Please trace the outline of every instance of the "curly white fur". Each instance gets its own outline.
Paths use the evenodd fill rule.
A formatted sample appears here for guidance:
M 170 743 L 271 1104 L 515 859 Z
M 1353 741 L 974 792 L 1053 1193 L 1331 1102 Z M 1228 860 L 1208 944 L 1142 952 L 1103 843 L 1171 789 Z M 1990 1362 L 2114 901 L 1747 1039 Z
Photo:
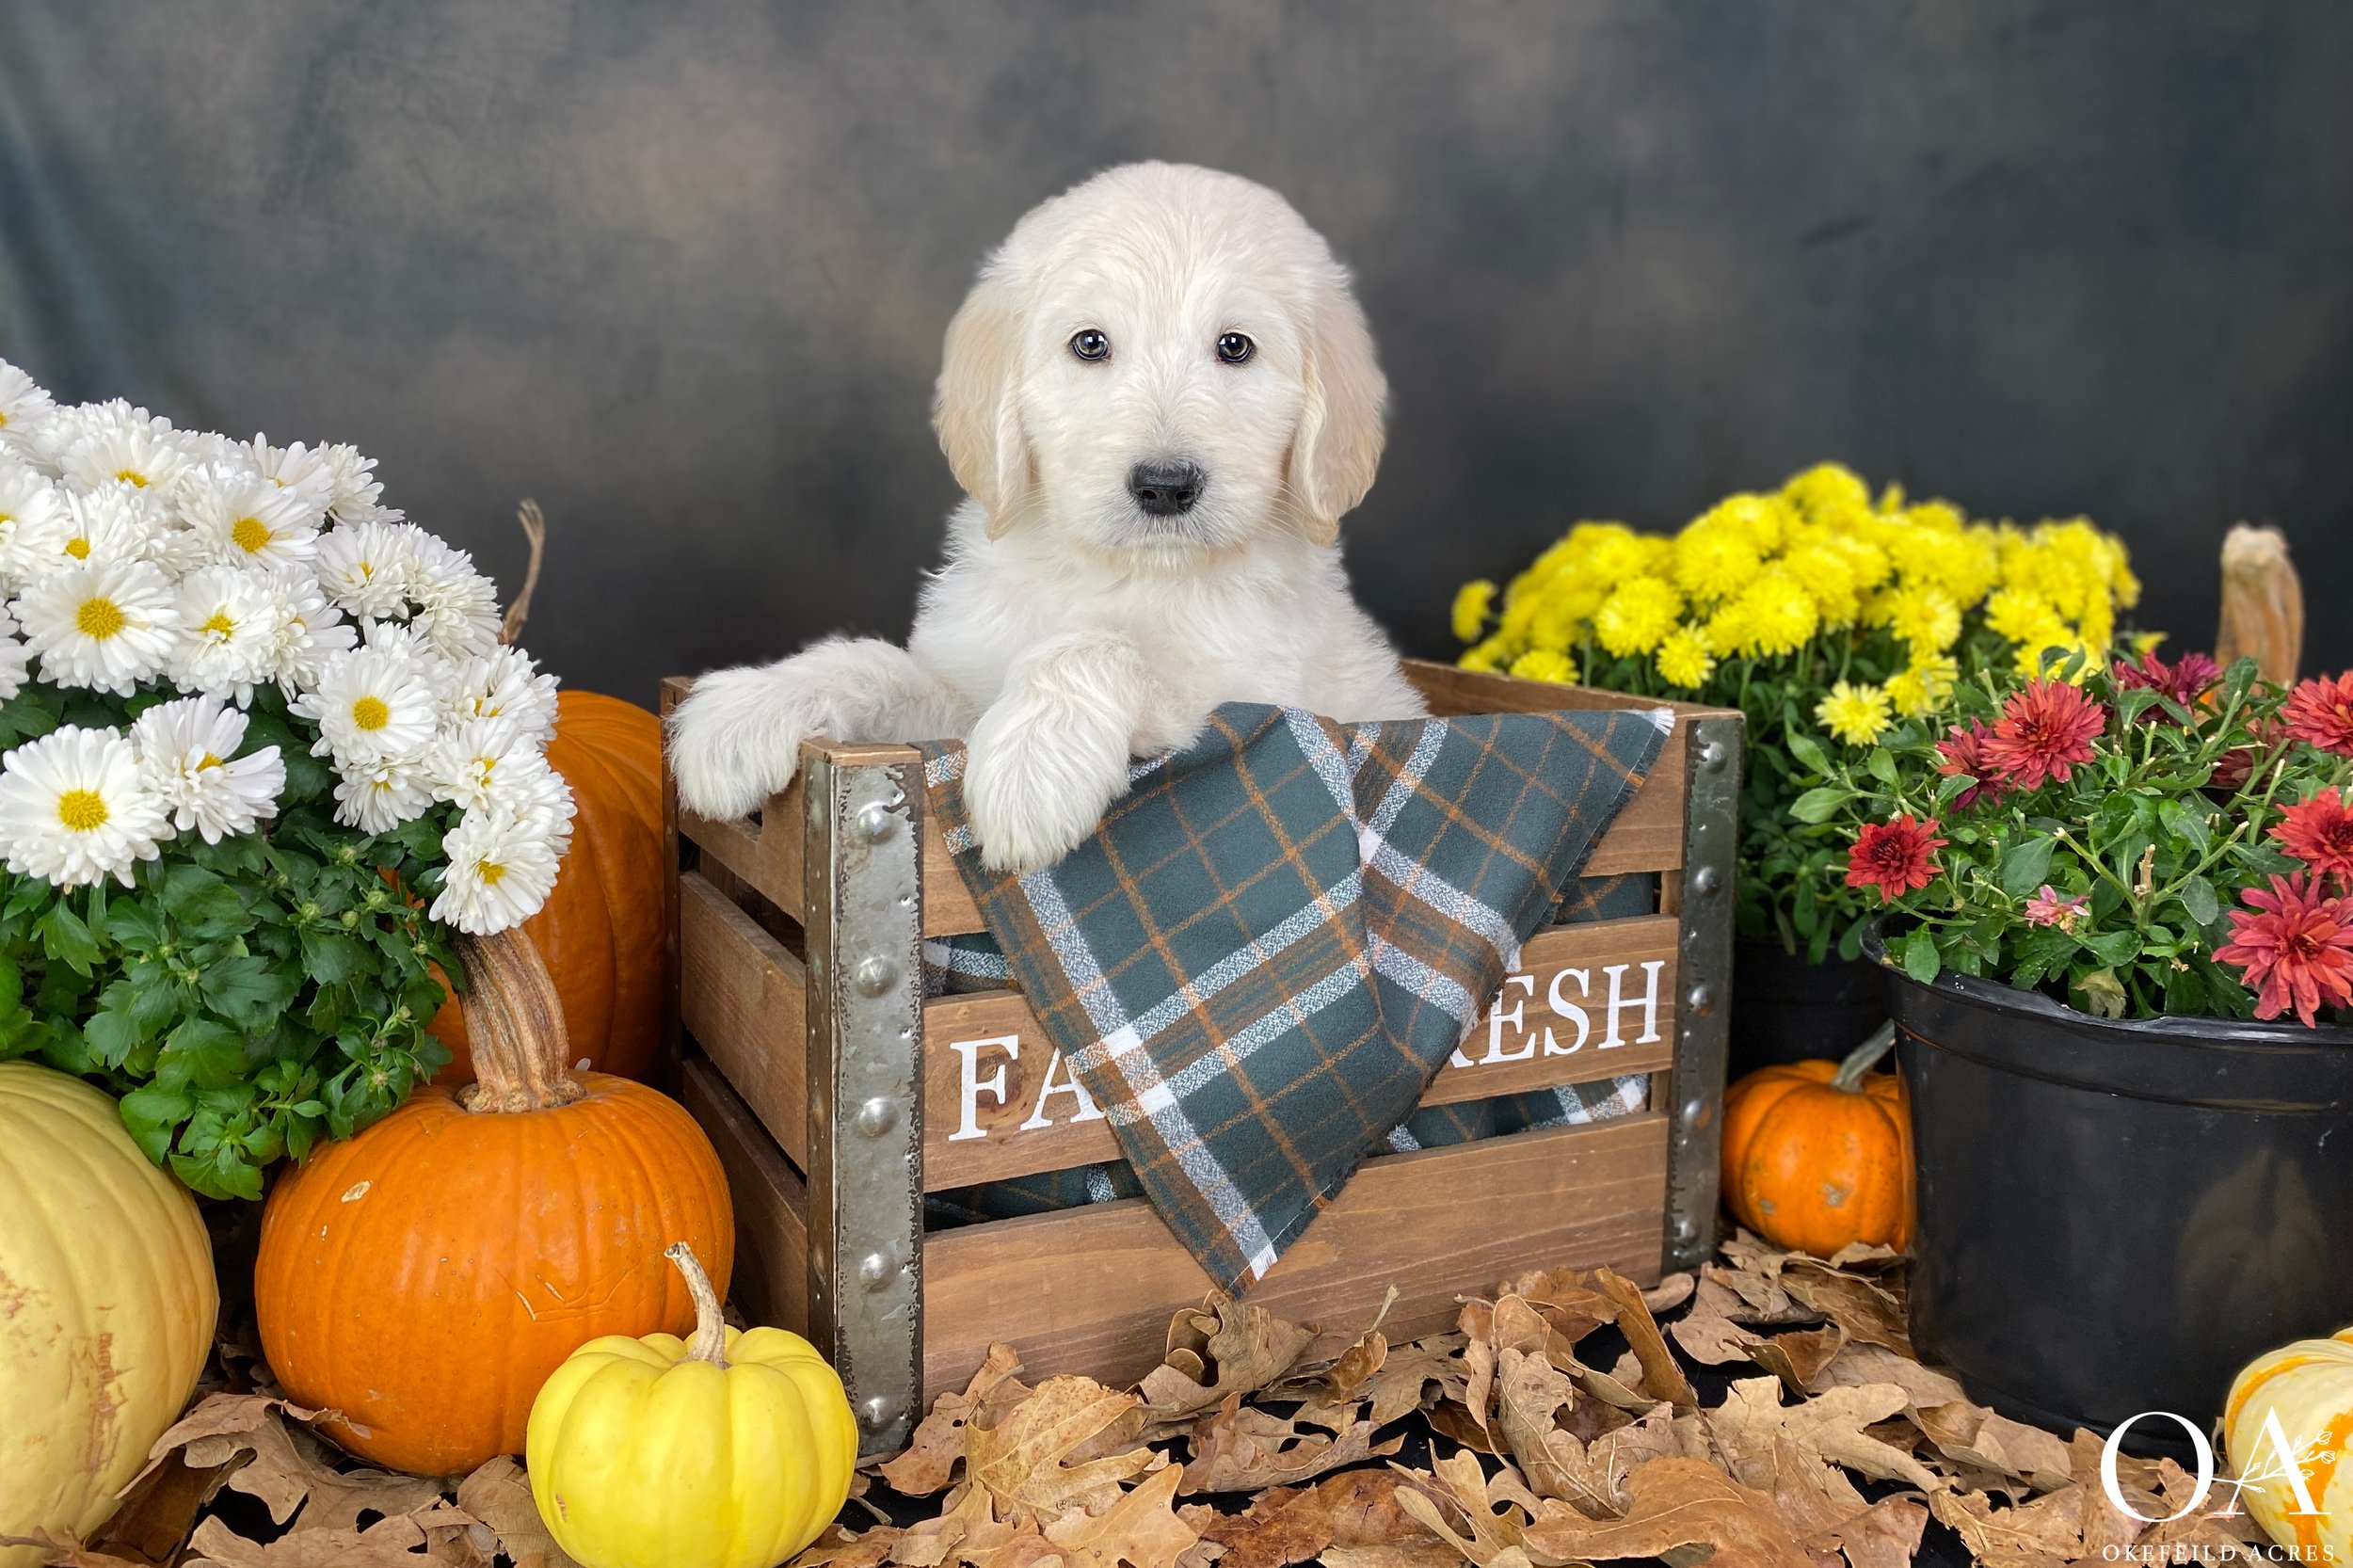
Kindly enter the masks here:
M 1128 759 L 1184 744 L 1221 701 L 1253 700 L 1304 707 L 1343 721 L 1424 712 L 1389 643 L 1351 598 L 1336 545 L 1338 520 L 1369 489 L 1383 444 L 1384 381 L 1363 315 L 1326 245 L 1278 195 L 1236 176 L 1154 162 L 1111 169 L 1032 211 L 990 261 L 948 330 L 934 425 L 968 500 L 951 516 L 945 566 L 925 584 L 909 646 L 830 638 L 777 664 L 707 675 L 671 717 L 670 758 L 682 803 L 706 816 L 741 817 L 789 783 L 807 738 L 876 742 L 968 735 L 967 799 L 984 862 L 998 870 L 1049 865 L 1087 835 L 1125 788 Z M 1197 504 L 1173 517 L 1146 516 L 1128 489 L 1138 461 L 1190 461 L 1206 476 Z M 1067 345 L 1085 328 L 1108 335 L 1110 354 L 1087 363 Z M 1232 331 L 1257 344 L 1246 363 L 1223 363 L 1215 344 Z

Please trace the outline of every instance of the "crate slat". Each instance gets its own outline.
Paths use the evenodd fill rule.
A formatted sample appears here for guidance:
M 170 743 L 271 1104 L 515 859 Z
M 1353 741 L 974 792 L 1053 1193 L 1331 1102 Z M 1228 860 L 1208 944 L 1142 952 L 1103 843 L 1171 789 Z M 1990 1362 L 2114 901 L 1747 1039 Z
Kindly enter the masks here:
M 1441 1069 L 1421 1104 L 1452 1104 L 1668 1067 L 1675 1036 L 1676 921 L 1672 916 L 1644 916 L 1548 929 L 1527 943 L 1517 977 L 1506 981 L 1499 1017 L 1492 1005 L 1458 1054 L 1460 1061 Z M 1017 991 L 936 999 L 924 1010 L 924 1188 L 934 1192 L 1122 1159 L 1109 1123 L 1098 1114 L 1079 1119 L 1089 1106 Z M 1623 965 L 1616 1045 L 1610 1039 L 1609 967 Z M 1549 1004 L 1555 977 L 1565 974 L 1559 986 L 1563 1001 L 1587 1010 L 1586 1031 Z M 1546 1056 L 1541 1043 L 1548 1029 L 1560 1051 Z M 1654 993 L 1645 963 L 1660 964 Z M 1656 1010 L 1645 1010 L 1639 999 L 1656 994 Z
M 797 1167 L 807 1167 L 806 976 L 804 964 L 700 873 L 686 872 L 678 877 L 682 1024 Z
M 806 1334 L 808 1273 L 806 1187 L 744 1104 L 709 1063 L 690 1057 L 680 1064 L 680 1099 L 712 1140 L 728 1179 L 734 1212 L 736 1246 L 730 1292 L 750 1321 Z
M 1371 1160 L 1245 1299 L 1280 1316 L 1338 1328 L 1369 1323 L 1391 1285 L 1401 1291 L 1383 1330 L 1396 1343 L 1448 1327 L 1459 1313 L 1457 1299 L 1529 1267 L 1606 1265 L 1645 1285 L 1657 1278 L 1661 1247 L 1659 1195 L 1665 1174 L 1666 1118 L 1651 1113 L 1594 1127 L 1545 1131 Z M 1160 1360 L 1171 1314 L 1204 1298 L 1211 1283 L 1145 1201 L 1134 1200 L 962 1228 L 927 1239 L 924 1264 L 925 1400 L 964 1385 L 996 1340 L 1016 1348 L 1032 1382 L 1060 1372 L 1081 1372 L 1114 1385 L 1139 1378 Z

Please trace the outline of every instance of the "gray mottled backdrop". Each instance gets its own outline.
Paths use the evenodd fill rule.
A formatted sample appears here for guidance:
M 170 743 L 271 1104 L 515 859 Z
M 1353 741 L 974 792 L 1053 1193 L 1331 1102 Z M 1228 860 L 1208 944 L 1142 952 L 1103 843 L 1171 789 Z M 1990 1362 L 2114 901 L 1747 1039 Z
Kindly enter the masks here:
M 566 678 L 647 699 L 659 674 L 776 653 L 835 626 L 900 634 L 954 488 L 925 424 L 940 334 L 979 258 L 1028 205 L 1108 163 L 1156 155 L 1228 167 L 1283 188 L 1355 268 L 1396 389 L 1389 458 L 1347 542 L 1362 594 L 1413 649 L 1442 653 L 1448 591 L 1466 575 L 1507 571 L 1578 514 L 1673 526 L 1711 497 L 1833 455 L 1992 515 L 2089 514 L 2128 535 L 2153 589 L 2142 620 L 2205 638 L 2220 531 L 2242 516 L 2284 523 L 2316 591 L 2318 660 L 2353 663 L 2353 6 L 2136 0 L 1260 4 L 646 4 L 641 0 L 422 0 L 372 4 L 7 0 L 0 8 L 0 350 L 72 399 L 124 394 L 199 426 L 352 440 L 381 458 L 391 498 L 514 581 L 513 502 L 536 495 L 557 530 L 531 642 Z

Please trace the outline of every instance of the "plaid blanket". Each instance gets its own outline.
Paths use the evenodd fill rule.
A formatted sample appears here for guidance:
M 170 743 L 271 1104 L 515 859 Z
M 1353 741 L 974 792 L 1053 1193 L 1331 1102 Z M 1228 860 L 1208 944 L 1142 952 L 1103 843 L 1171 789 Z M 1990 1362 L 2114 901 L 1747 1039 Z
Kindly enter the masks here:
M 1563 901 L 1600 912 L 1627 890 L 1577 885 L 1585 857 L 1654 762 L 1673 717 L 1667 710 L 1487 715 L 1341 727 L 1299 711 L 1231 703 L 1187 749 L 1138 765 L 1099 831 L 1053 868 L 1016 878 L 981 868 L 960 792 L 964 749 L 947 742 L 925 746 L 928 801 L 984 918 L 1003 968 L 959 943 L 931 950 L 944 970 L 1019 985 L 1048 1037 L 1107 1118 L 1127 1158 L 1119 1167 L 963 1195 L 963 1207 L 990 1213 L 1142 1192 L 1215 1281 L 1237 1292 L 1270 1269 L 1371 1152 L 1640 1108 L 1642 1080 L 1582 1087 L 1584 1092 L 1417 1112 L 1416 1101 L 1479 1017 L 1525 941 Z

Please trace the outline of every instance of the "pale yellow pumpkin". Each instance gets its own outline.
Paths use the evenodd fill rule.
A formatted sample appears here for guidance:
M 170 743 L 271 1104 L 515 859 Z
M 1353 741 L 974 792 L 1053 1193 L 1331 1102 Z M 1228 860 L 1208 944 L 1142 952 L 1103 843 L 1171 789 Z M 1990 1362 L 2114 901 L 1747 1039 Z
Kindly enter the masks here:
M 209 1352 L 217 1311 L 217 1291 L 207 1234 L 190 1193 L 147 1160 L 123 1128 L 114 1100 L 75 1079 L 28 1062 L 0 1063 L 0 1536 L 29 1536 L 35 1529 L 87 1538 L 112 1514 L 118 1491 L 145 1463 L 150 1448 L 183 1411 Z M 30 1568 L 42 1555 L 32 1547 L 0 1548 L 0 1568 Z
M 690 1248 L 680 1242 L 665 1253 L 685 1275 L 696 1304 L 697 1327 L 691 1342 L 666 1334 L 597 1338 L 581 1347 L 552 1374 L 537 1395 L 528 1423 L 526 1460 L 537 1511 L 559 1544 L 584 1568 L 769 1568 L 796 1555 L 821 1533 L 846 1502 L 858 1445 L 857 1427 L 838 1376 L 806 1339 L 768 1326 L 739 1332 L 723 1324 L 718 1299 Z
M 2281 1545 L 2299 1547 L 2298 1560 L 2353 1562 L 2353 1464 L 2341 1464 L 2353 1447 L 2353 1327 L 2328 1338 L 2297 1341 L 2256 1359 L 2236 1376 L 2225 1409 L 2224 1434 L 2233 1468 L 2249 1476 L 2240 1497 L 2247 1510 Z M 2297 1498 L 2287 1472 L 2291 1464 L 2301 1471 L 2305 1497 Z M 2315 1512 L 2302 1511 L 2307 1500 Z

